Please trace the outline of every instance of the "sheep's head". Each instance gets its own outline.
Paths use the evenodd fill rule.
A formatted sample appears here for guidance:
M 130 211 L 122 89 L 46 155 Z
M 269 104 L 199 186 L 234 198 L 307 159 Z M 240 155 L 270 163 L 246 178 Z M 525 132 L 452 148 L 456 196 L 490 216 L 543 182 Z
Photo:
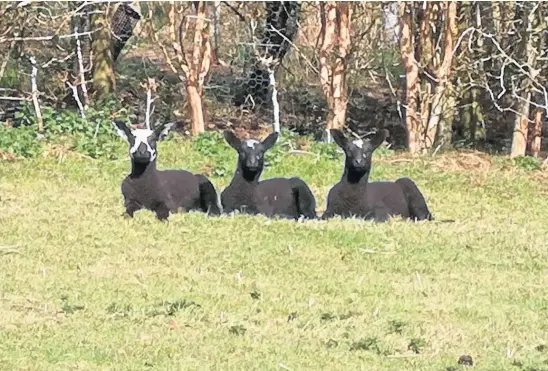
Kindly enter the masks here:
M 238 163 L 242 170 L 249 173 L 259 173 L 263 170 L 264 164 L 264 155 L 276 142 L 278 138 L 278 133 L 274 132 L 270 134 L 262 141 L 254 140 L 255 139 L 240 140 L 232 131 L 226 130 L 224 133 L 224 137 L 228 144 L 238 152 Z
M 341 130 L 335 129 L 331 129 L 330 132 L 335 142 L 345 153 L 345 167 L 349 170 L 356 173 L 366 173 L 370 172 L 372 155 L 375 149 L 380 146 L 389 134 L 387 130 L 383 129 L 379 131 L 370 139 L 347 139 Z
M 157 157 L 156 142 L 162 139 L 166 136 L 173 125 L 173 123 L 171 123 L 160 125 L 153 129 L 139 128 L 130 128 L 122 121 L 118 120 L 114 120 L 112 124 L 118 135 L 128 142 L 129 146 L 129 154 L 132 160 L 138 163 L 146 164 L 154 161 Z

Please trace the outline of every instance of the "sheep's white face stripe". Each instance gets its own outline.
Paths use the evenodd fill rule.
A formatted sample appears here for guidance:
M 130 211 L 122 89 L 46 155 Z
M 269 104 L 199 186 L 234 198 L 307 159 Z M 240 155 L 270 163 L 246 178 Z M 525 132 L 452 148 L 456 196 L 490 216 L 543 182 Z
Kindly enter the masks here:
M 148 138 L 153 134 L 153 131 L 149 129 L 133 129 L 132 133 L 135 139 L 134 144 L 130 149 L 130 153 L 132 154 L 136 152 L 141 144 L 145 144 L 146 147 L 151 156 L 151 161 L 155 159 L 155 151 L 153 150 L 148 142 Z
M 359 139 L 357 139 L 352 142 L 355 146 L 361 149 L 363 148 L 363 140 Z
M 246 146 L 250 148 L 255 148 L 255 147 L 259 142 L 257 140 L 249 139 L 245 141 Z

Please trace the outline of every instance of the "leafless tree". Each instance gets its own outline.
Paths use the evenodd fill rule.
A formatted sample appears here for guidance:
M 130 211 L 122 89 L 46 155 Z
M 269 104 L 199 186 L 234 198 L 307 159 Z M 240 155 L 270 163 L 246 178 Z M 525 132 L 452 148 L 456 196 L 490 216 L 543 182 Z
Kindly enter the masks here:
M 149 8 L 149 31 L 163 51 L 166 61 L 173 72 L 177 75 L 185 90 L 188 101 L 189 114 L 192 125 L 192 134 L 199 134 L 205 130 L 204 107 L 202 97 L 205 79 L 210 69 L 212 51 L 209 36 L 210 19 L 208 17 L 208 8 L 206 2 L 197 2 L 189 9 L 188 3 L 169 2 L 164 8 L 167 15 L 166 33 L 164 37 L 160 37 L 161 30 L 155 29 L 152 23 L 153 15 L 153 7 Z
M 351 4 L 344 2 L 321 2 L 320 9 L 321 25 L 319 55 L 320 81 L 324 95 L 327 101 L 329 107 L 326 126 L 327 130 L 337 128 L 341 128 L 345 125 L 346 119 L 347 93 L 346 77 L 347 69 L 347 60 L 350 44 Z

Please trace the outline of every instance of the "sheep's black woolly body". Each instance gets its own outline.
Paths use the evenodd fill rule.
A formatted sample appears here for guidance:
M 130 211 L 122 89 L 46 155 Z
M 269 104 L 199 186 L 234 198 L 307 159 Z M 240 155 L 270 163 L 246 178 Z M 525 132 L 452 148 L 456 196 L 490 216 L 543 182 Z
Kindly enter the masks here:
M 284 218 L 297 219 L 302 215 L 306 218 L 315 218 L 315 199 L 307 185 L 300 178 L 273 178 L 266 180 L 260 182 L 256 180 L 248 181 L 237 171 L 230 184 L 221 194 L 221 203 L 223 206 L 223 212 L 230 213 L 236 210 L 244 213 L 253 214 L 263 214 L 267 216 L 278 216 Z
M 345 217 L 357 217 L 367 219 L 373 219 L 379 222 L 386 221 L 390 216 L 397 215 L 416 220 L 433 219 L 428 209 L 425 200 L 413 181 L 408 178 L 402 178 L 394 182 L 375 182 L 367 183 L 367 179 L 362 183 L 352 183 L 345 179 L 336 184 L 328 194 L 328 207 L 321 219 L 326 219 L 338 215 Z
M 302 216 L 306 218 L 316 218 L 315 208 L 316 204 L 315 199 L 311 191 L 304 181 L 298 177 L 288 178 L 275 178 L 259 181 L 264 165 L 263 155 L 277 141 L 277 133 L 273 133 L 262 142 L 258 142 L 252 147 L 247 146 L 243 143 L 230 131 L 225 131 L 225 137 L 228 143 L 238 151 L 238 162 L 236 170 L 230 184 L 221 194 L 221 202 L 224 213 L 230 213 L 237 210 L 243 213 L 254 214 L 262 214 L 270 217 L 277 216 L 282 218 L 297 219 Z
M 356 217 L 384 222 L 391 216 L 397 215 L 415 220 L 432 220 L 433 218 L 427 206 L 424 198 L 414 182 L 408 178 L 401 178 L 393 182 L 384 181 L 380 182 L 369 182 L 369 177 L 371 166 L 371 157 L 373 152 L 384 140 L 387 134 L 385 130 L 378 133 L 371 141 L 367 140 L 356 144 L 347 140 L 339 130 L 331 130 L 335 142 L 345 151 L 346 158 L 344 171 L 341 179 L 329 192 L 327 202 L 327 208 L 321 219 L 326 219 L 337 215 L 343 217 Z
M 196 175 L 184 170 L 169 170 L 157 171 L 155 162 L 147 164 L 138 164 L 132 163 L 132 172 L 124 180 L 121 186 L 121 190 L 125 200 L 126 213 L 132 217 L 134 212 L 142 208 L 150 210 L 156 213 L 158 219 L 163 220 L 167 219 L 170 212 L 174 213 L 181 211 L 200 210 L 215 215 L 221 214 L 217 202 L 217 194 L 214 187 L 206 177 L 200 174 Z
M 193 174 L 185 170 L 156 170 L 156 141 L 166 135 L 171 126 L 159 127 L 154 130 L 142 129 L 129 129 L 123 122 L 116 120 L 112 123 L 119 135 L 128 141 L 132 166 L 131 172 L 123 181 L 121 187 L 127 215 L 133 217 L 134 212 L 143 208 L 155 212 L 159 220 L 167 220 L 170 212 L 174 213 L 181 211 L 199 210 L 214 215 L 220 215 L 220 210 L 218 204 L 217 193 L 212 183 L 204 176 L 200 174 Z

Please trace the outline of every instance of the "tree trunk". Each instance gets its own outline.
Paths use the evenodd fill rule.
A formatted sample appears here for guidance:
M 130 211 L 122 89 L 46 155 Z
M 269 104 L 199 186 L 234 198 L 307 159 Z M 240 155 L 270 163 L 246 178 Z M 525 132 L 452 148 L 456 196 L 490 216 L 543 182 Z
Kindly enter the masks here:
M 481 105 L 479 99 L 480 93 L 478 88 L 473 88 L 472 93 L 473 102 L 472 100 L 473 115 L 474 119 L 470 134 L 473 141 L 477 142 L 478 141 L 483 141 L 487 140 L 485 127 L 484 122 L 484 116 Z
M 442 148 L 446 149 L 452 146 L 453 138 L 453 125 L 455 122 L 455 107 L 457 103 L 457 99 L 456 90 L 451 80 L 448 79 L 443 97 L 442 114 L 438 127 L 436 143 Z
M 497 36 L 497 40 L 500 40 L 501 49 L 505 50 L 515 41 L 516 37 L 509 37 L 509 32 L 513 31 L 516 27 L 516 21 L 515 17 L 516 13 L 516 1 L 500 1 L 500 11 L 501 17 L 500 28 L 500 32 Z
M 347 94 L 346 77 L 346 60 L 348 48 L 350 47 L 350 24 L 351 10 L 348 2 L 341 2 L 337 4 L 338 25 L 338 52 L 335 60 L 332 79 L 333 105 L 333 122 L 330 124 L 335 128 L 342 128 L 346 121 Z
M 530 140 L 530 152 L 533 157 L 538 157 L 541 149 L 542 131 L 542 123 L 543 109 L 537 108 L 534 113 L 534 117 L 529 136 Z
M 191 108 L 192 126 L 192 133 L 197 134 L 202 133 L 205 129 L 203 102 L 202 97 L 205 78 L 209 72 L 211 61 L 211 44 L 209 38 L 209 21 L 206 20 L 207 14 L 207 5 L 205 1 L 199 1 L 196 7 L 196 19 L 194 29 L 194 33 L 192 55 L 189 68 L 189 74 L 187 84 L 187 91 Z
M 321 20 L 321 44 L 319 53 L 320 81 L 324 95 L 327 101 L 329 110 L 326 124 L 327 129 L 340 128 L 344 126 L 346 119 L 347 93 L 346 80 L 346 60 L 350 43 L 350 26 L 351 12 L 350 5 L 345 2 L 326 2 L 320 4 Z
M 196 87 L 187 83 L 186 90 L 188 100 L 189 114 L 191 118 L 191 131 L 193 135 L 199 134 L 205 131 L 202 99 L 201 95 Z
M 213 40 L 213 44 L 211 56 L 211 64 L 215 64 L 219 63 L 219 53 L 220 27 L 220 20 L 221 12 L 220 1 L 213 1 L 212 8 L 213 6 L 213 27 L 211 27 L 211 35 Z
M 511 152 L 511 157 L 524 156 L 526 151 L 528 126 L 529 126 L 528 119 L 531 93 L 528 93 L 525 100 L 520 100 L 517 105 L 517 112 L 515 120 Z
M 336 22 L 337 14 L 336 5 L 331 2 L 326 2 L 328 3 L 321 2 L 320 6 L 321 28 L 320 33 L 321 45 L 319 53 L 320 81 L 324 95 L 328 101 L 331 94 L 331 86 L 330 82 L 331 78 L 331 71 L 328 59 L 330 51 L 334 48 L 336 40 Z
M 383 16 L 382 22 L 384 26 L 383 38 L 385 43 L 390 46 L 397 43 L 397 38 L 396 29 L 398 21 L 397 18 L 397 2 L 391 1 L 392 2 L 382 3 L 381 7 Z M 371 20 L 367 19 L 367 24 L 371 24 Z M 367 14 L 367 17 L 370 18 L 370 14 Z
M 422 9 L 423 4 L 417 4 L 419 8 L 417 12 L 420 16 L 420 31 L 418 43 L 416 39 L 415 49 L 419 51 L 415 53 L 417 59 L 431 77 L 434 73 L 434 47 L 432 41 L 432 30 L 431 25 L 434 21 L 434 8 L 435 4 L 432 2 L 426 2 L 425 9 Z M 420 113 L 420 132 L 418 133 L 420 140 L 420 150 L 424 150 L 431 147 L 435 141 L 436 126 L 428 126 L 432 112 L 432 99 L 444 92 L 438 89 L 433 92 L 433 81 L 426 75 L 422 75 L 420 79 L 420 88 L 418 109 Z M 426 124 L 426 128 L 422 127 Z
M 333 122 L 335 118 L 334 113 L 332 109 L 333 103 L 331 85 L 331 81 L 332 73 L 329 61 L 329 52 L 334 49 L 336 41 L 336 24 L 337 12 L 336 5 L 331 2 L 323 3 L 322 1 L 320 4 L 321 30 L 320 31 L 321 45 L 319 53 L 320 82 L 324 96 L 328 104 L 327 129 L 334 128 Z
M 95 6 L 95 11 L 101 11 L 91 15 L 91 29 L 96 31 L 93 35 L 92 45 L 91 43 L 93 66 L 93 88 L 97 97 L 100 98 L 113 92 L 115 88 L 114 62 L 111 45 L 111 35 L 108 20 L 108 14 L 109 4 L 99 4 Z
M 472 106 L 471 91 L 469 90 L 464 90 L 461 95 L 460 104 L 461 107 L 459 113 L 459 121 L 456 128 L 456 133 L 459 140 L 464 140 L 470 131 L 470 126 L 472 122 L 472 115 L 471 104 Z
M 160 47 L 169 67 L 178 77 L 186 92 L 191 123 L 191 132 L 195 135 L 201 133 L 205 130 L 205 113 L 202 96 L 205 79 L 210 70 L 212 50 L 210 40 L 210 21 L 208 17 L 208 7 L 206 2 L 202 1 L 191 3 L 195 12 L 192 16 L 187 13 L 184 5 L 178 8 L 173 0 L 166 7 L 168 23 L 167 28 L 168 41 L 159 37 L 157 32 L 152 34 L 155 41 Z M 190 43 L 184 39 L 185 35 L 191 39 L 190 48 L 185 47 Z M 171 55 L 167 50 L 168 45 L 172 50 Z M 152 11 L 149 9 L 149 17 L 152 17 Z
M 501 12 L 500 1 L 491 1 L 491 12 L 493 19 L 493 25 L 495 33 L 497 36 L 501 35 L 501 19 L 502 21 Z
M 441 64 L 437 70 L 437 74 L 438 81 L 436 85 L 435 92 L 432 102 L 431 114 L 428 122 L 427 137 L 425 140 L 426 145 L 434 144 L 444 146 L 450 146 L 452 140 L 451 121 L 447 122 L 446 112 L 448 108 L 452 113 L 452 108 L 449 102 L 452 92 L 452 88 L 450 79 L 451 67 L 453 59 L 453 53 L 454 41 L 457 35 L 456 14 L 456 1 L 450 1 L 446 4 L 443 37 L 443 52 Z
M 399 39 L 400 51 L 406 73 L 405 78 L 406 82 L 405 87 L 405 96 L 403 100 L 405 104 L 405 124 L 407 131 L 407 142 L 410 153 L 414 154 L 419 152 L 421 147 L 420 132 L 420 121 L 417 110 L 418 106 L 419 83 L 418 76 L 418 65 L 414 54 L 413 25 L 413 21 L 410 8 L 408 2 L 398 2 L 398 11 L 400 18 L 400 35 Z
M 475 86 L 465 91 L 456 94 L 463 97 L 461 101 L 460 121 L 458 129 L 458 134 L 461 139 L 467 138 L 472 143 L 481 138 L 485 138 L 484 128 L 478 125 L 483 119 L 481 111 L 480 96 L 479 88 Z M 458 64 L 469 64 L 473 61 L 480 61 L 476 72 L 471 75 L 465 74 L 464 82 L 468 83 L 472 82 L 476 79 L 481 79 L 485 74 L 485 64 L 490 62 L 481 62 L 484 55 L 480 52 L 484 47 L 481 41 L 482 39 L 476 36 L 472 36 L 471 48 L 464 46 L 465 42 L 461 42 L 461 53 L 455 57 Z M 458 2 L 457 6 L 458 12 L 458 33 L 462 34 L 466 30 L 471 26 L 477 29 L 482 29 L 481 14 L 481 10 L 478 2 Z M 455 87 L 458 92 L 458 81 Z M 496 39 L 501 40 L 502 36 Z
M 527 142 L 528 120 L 530 107 L 531 91 L 531 78 L 522 74 L 521 76 L 520 91 L 521 99 L 518 100 L 515 119 L 511 153 L 511 157 L 524 156 L 526 152 Z M 533 10 L 534 3 L 527 2 L 521 4 L 520 9 L 522 13 L 523 25 L 522 44 L 520 56 L 526 57 L 527 65 L 531 70 L 530 74 L 534 76 L 539 72 L 535 70 L 536 66 L 536 54 L 534 38 L 533 37 L 534 29 L 538 20 L 537 14 Z
M 472 78 L 464 74 L 462 75 L 458 75 L 453 79 L 457 97 L 459 97 L 457 104 L 459 107 L 459 120 L 456 126 L 456 134 L 459 140 L 463 140 L 469 134 L 469 130 L 472 119 L 470 105 L 471 107 L 471 91 L 464 86 L 463 82 L 469 82 Z M 469 2 L 457 2 L 457 17 L 458 33 L 461 34 L 468 28 L 471 23 L 471 7 Z M 458 54 L 454 56 L 457 64 L 467 64 L 471 59 L 471 54 L 469 49 L 465 47 L 460 47 L 458 50 Z

